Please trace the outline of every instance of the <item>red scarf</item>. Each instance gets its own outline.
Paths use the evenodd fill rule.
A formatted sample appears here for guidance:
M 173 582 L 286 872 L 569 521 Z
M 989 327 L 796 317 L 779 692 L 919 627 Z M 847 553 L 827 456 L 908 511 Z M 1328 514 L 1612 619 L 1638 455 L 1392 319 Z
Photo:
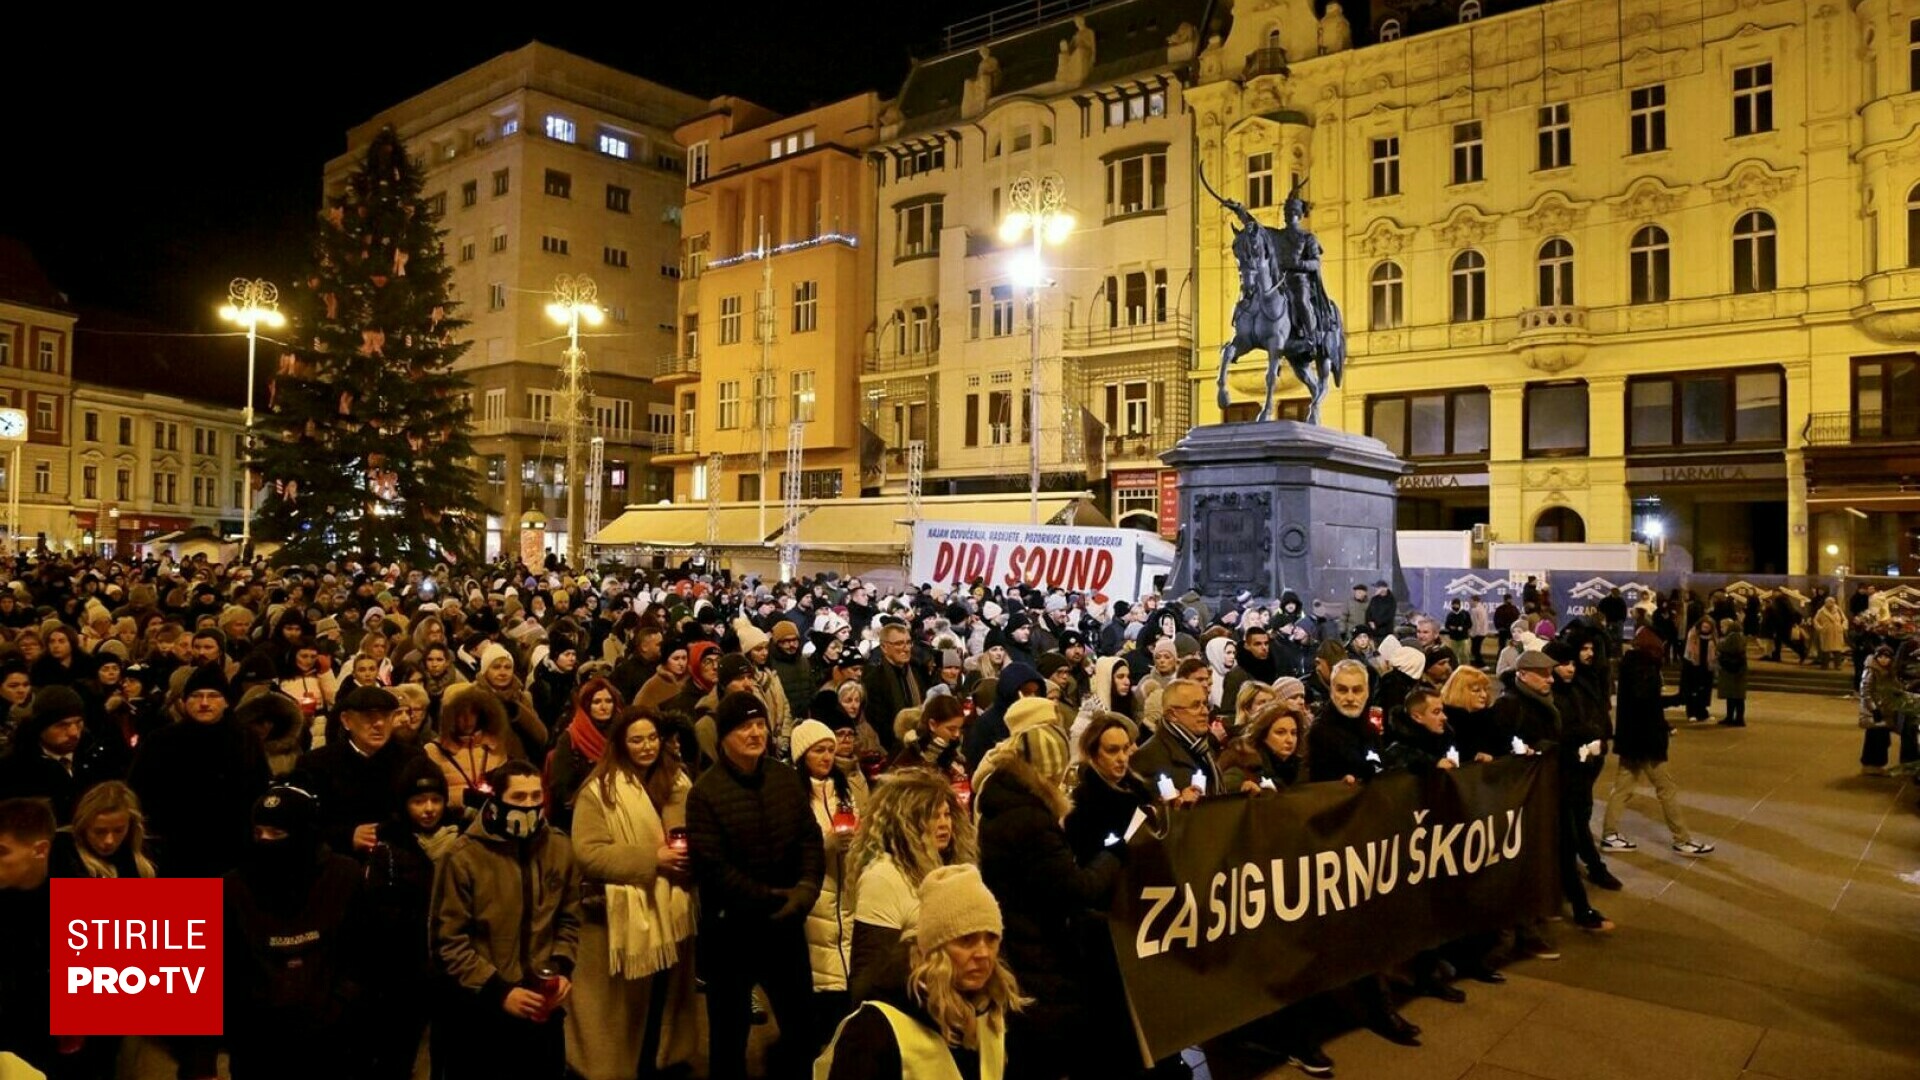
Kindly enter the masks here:
M 577 710 L 568 728 L 569 737 L 573 746 L 590 761 L 597 763 L 605 752 L 608 743 L 605 734 L 599 731 L 589 715 L 583 710 Z

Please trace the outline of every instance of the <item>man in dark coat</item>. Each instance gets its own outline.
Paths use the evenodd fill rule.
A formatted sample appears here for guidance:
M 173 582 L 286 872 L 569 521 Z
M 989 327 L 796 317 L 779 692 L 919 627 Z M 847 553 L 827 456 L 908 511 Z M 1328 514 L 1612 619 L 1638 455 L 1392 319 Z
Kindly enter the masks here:
M 59 1057 L 55 1039 L 50 1034 L 51 930 L 49 856 L 56 825 L 45 803 L 35 798 L 0 798 L 0 926 L 7 928 L 0 935 L 0 1051 L 11 1052 L 36 1068 L 58 1076 Z
M 1393 633 L 1397 622 L 1398 604 L 1387 581 L 1381 580 L 1374 583 L 1374 592 L 1368 601 L 1366 614 L 1368 630 L 1376 642 Z
M 1368 724 L 1367 714 L 1370 686 L 1365 666 L 1358 660 L 1344 659 L 1333 665 L 1328 680 L 1328 696 L 1308 730 L 1307 757 L 1310 781 L 1344 781 L 1350 784 L 1369 779 L 1380 770 L 1381 733 Z
M 812 717 L 812 702 L 819 685 L 810 659 L 802 654 L 802 640 L 800 632 L 791 619 L 776 619 L 770 634 L 770 653 L 767 666 L 772 670 L 784 690 L 794 722 Z M 832 727 L 837 719 L 837 714 L 827 719 Z
M 1216 766 L 1205 690 L 1199 684 L 1186 680 L 1176 680 L 1163 690 L 1163 717 L 1157 731 L 1142 745 L 1133 758 L 1131 769 L 1153 784 L 1162 775 L 1167 776 L 1176 790 L 1183 793 L 1192 788 L 1203 788 L 1196 795 L 1208 792 L 1220 793 L 1219 774 Z
M 982 762 L 988 753 L 1010 734 L 1005 718 L 1006 710 L 1021 697 L 1045 695 L 1045 681 L 1036 668 L 1024 662 L 1014 662 L 1001 671 L 997 677 L 994 704 L 976 717 L 968 726 L 964 738 L 963 755 L 968 762 Z
M 362 858 L 375 846 L 377 827 L 391 816 L 393 796 L 399 777 L 418 750 L 392 738 L 392 714 L 401 706 L 392 691 L 377 687 L 355 687 L 339 704 L 346 737 L 304 754 L 295 769 L 295 783 L 318 798 L 320 836 L 336 854 Z
M 768 711 L 752 692 L 733 692 L 721 700 L 713 719 L 719 742 L 718 761 L 697 782 L 688 796 L 687 815 L 693 875 L 700 889 L 700 964 L 707 983 L 710 1075 L 716 1080 L 744 1080 L 753 986 L 762 986 L 781 1024 L 781 1041 L 768 1050 L 768 1075 L 797 1076 L 825 1040 L 812 1018 L 811 980 L 804 924 L 820 889 L 825 867 L 823 844 L 802 778 L 787 763 L 766 760 Z
M 248 823 L 253 802 L 267 787 L 271 774 L 258 739 L 228 716 L 228 683 L 219 665 L 209 664 L 191 670 L 179 707 L 180 718 L 154 731 L 138 746 L 127 780 L 141 800 L 150 838 L 164 841 L 169 877 L 220 877 L 238 865 L 249 841 Z
M 1593 810 L 1593 786 L 1604 765 L 1608 730 L 1606 701 L 1596 696 L 1591 679 L 1580 678 L 1578 656 L 1594 647 L 1589 643 L 1577 648 L 1562 638 L 1548 643 L 1542 651 L 1555 662 L 1553 700 L 1561 718 L 1562 736 L 1559 748 L 1563 799 L 1575 826 L 1570 830 L 1577 857 L 1586 866 L 1589 880 L 1602 889 L 1616 890 L 1622 885 L 1608 869 L 1594 843 L 1590 824 Z
M 227 874 L 223 891 L 225 914 L 225 1026 L 232 1077 L 315 1079 L 362 1073 L 364 1049 L 357 1007 L 366 981 L 369 937 L 359 890 L 361 870 L 352 860 L 328 851 L 319 833 L 319 813 L 313 796 L 298 787 L 276 786 L 262 795 L 251 810 L 252 841 L 237 869 Z
M 901 710 L 923 705 L 928 679 L 913 663 L 911 634 L 904 625 L 894 623 L 882 627 L 880 633 L 879 656 L 866 665 L 862 680 L 866 693 L 867 718 L 889 755 L 898 751 L 893 721 Z
M 1553 698 L 1556 661 L 1544 651 L 1529 650 L 1520 657 L 1511 688 L 1493 706 L 1495 727 L 1512 731 L 1534 753 L 1562 753 L 1564 719 Z M 1579 830 L 1591 831 L 1588 821 L 1575 821 L 1575 804 L 1567 793 L 1569 785 L 1563 782 L 1559 819 L 1561 838 L 1559 858 L 1564 894 L 1574 910 L 1574 922 L 1582 929 L 1595 932 L 1611 931 L 1614 924 L 1591 906 L 1578 867 Z M 1579 745 L 1570 741 L 1566 744 L 1571 754 L 1577 754 Z
M 57 685 L 40 688 L 32 697 L 30 719 L 15 732 L 11 751 L 0 763 L 0 798 L 31 797 L 48 799 L 60 826 L 70 823 L 75 804 L 84 790 L 101 781 L 123 777 L 128 763 L 119 738 L 105 738 L 85 726 L 86 701 L 71 687 Z

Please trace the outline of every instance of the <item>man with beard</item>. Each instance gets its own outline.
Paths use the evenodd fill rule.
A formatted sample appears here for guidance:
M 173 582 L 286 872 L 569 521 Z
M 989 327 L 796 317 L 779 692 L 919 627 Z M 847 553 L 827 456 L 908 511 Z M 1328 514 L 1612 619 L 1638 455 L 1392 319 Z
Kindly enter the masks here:
M 1320 706 L 1307 736 L 1307 760 L 1311 782 L 1337 781 L 1352 786 L 1371 780 L 1382 769 L 1381 735 L 1368 721 L 1369 678 L 1365 667 L 1359 660 L 1345 659 L 1332 666 L 1329 678 L 1329 699 Z M 1401 1045 L 1419 1046 L 1420 1028 L 1401 1016 L 1392 1005 L 1383 974 L 1364 976 L 1352 985 L 1367 1015 L 1368 1022 L 1379 1035 Z
M 59 825 L 69 824 L 77 800 L 87 788 L 100 781 L 121 778 L 127 766 L 123 744 L 118 738 L 104 738 L 87 727 L 85 701 L 70 687 L 55 685 L 40 688 L 32 697 L 30 719 L 16 731 L 10 753 L 0 761 L 0 797 L 34 797 L 47 799 Z
M 810 661 L 803 653 L 801 635 L 795 623 L 790 618 L 779 618 L 772 624 L 770 651 L 767 664 L 783 689 L 795 723 L 811 716 L 812 700 L 819 686 Z
M 237 866 L 249 842 L 248 819 L 254 800 L 267 788 L 271 773 L 258 739 L 228 718 L 228 685 L 219 664 L 208 664 L 192 669 L 177 708 L 178 719 L 153 731 L 138 747 L 127 780 L 141 799 L 151 839 L 164 840 L 169 877 L 220 877 Z
M 400 774 L 419 751 L 393 738 L 393 713 L 401 706 L 393 693 L 382 687 L 358 687 L 341 702 L 341 721 L 347 737 L 305 754 L 295 768 L 295 783 L 318 798 L 320 835 L 337 854 L 361 858 L 375 846 L 377 827 L 391 815 L 393 794 Z
M 621 692 L 625 701 L 633 701 L 647 682 L 657 671 L 661 662 L 664 633 L 658 626 L 647 625 L 635 631 L 631 650 L 615 667 L 609 678 Z
M 282 785 L 268 789 L 251 808 L 251 841 L 238 868 L 226 874 L 223 892 L 226 976 L 224 1028 L 234 1080 L 256 1077 L 318 1080 L 357 1073 L 363 1063 L 358 1003 L 369 976 L 369 929 L 359 897 L 360 867 L 352 860 L 328 851 L 319 834 L 319 810 L 312 795 L 299 787 Z
M 1010 662 L 1034 664 L 1037 656 L 1034 641 L 1034 633 L 1030 618 L 1024 610 L 1017 609 L 1009 613 L 1004 631 L 1006 651 Z
M 1068 660 L 1075 685 L 1072 697 L 1075 708 L 1091 687 L 1091 667 L 1086 634 L 1077 630 L 1065 630 L 1058 635 L 1060 653 Z
M 1270 630 L 1256 626 L 1248 628 L 1242 632 L 1237 650 L 1237 662 L 1235 667 L 1226 674 L 1221 699 L 1223 703 L 1235 702 L 1241 686 L 1249 680 L 1270 684 L 1281 674 L 1274 659 Z

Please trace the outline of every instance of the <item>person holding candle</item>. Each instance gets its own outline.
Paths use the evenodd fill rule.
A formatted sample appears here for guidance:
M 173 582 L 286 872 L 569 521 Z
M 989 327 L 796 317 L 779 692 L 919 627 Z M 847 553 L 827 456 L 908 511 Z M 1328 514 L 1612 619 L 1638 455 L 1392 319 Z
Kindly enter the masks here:
M 850 733 L 837 734 L 822 721 L 810 719 L 795 725 L 791 746 L 795 764 L 807 782 L 810 807 L 823 839 L 825 866 L 820 892 L 807 917 L 805 927 L 812 981 L 815 1015 L 824 1023 L 847 1013 L 854 919 L 846 871 L 847 852 L 868 801 L 868 782 L 854 759 L 854 741 Z
M 684 834 L 687 795 L 691 787 L 676 743 L 650 708 L 636 707 L 624 711 L 608 728 L 606 750 L 583 785 L 574 806 L 572 840 L 587 884 L 575 994 L 565 1022 L 570 1070 L 589 1080 L 628 1080 L 690 1061 L 697 1047 L 697 1003 L 693 973 L 694 906 Z M 673 843 L 674 830 L 680 830 L 681 844 Z

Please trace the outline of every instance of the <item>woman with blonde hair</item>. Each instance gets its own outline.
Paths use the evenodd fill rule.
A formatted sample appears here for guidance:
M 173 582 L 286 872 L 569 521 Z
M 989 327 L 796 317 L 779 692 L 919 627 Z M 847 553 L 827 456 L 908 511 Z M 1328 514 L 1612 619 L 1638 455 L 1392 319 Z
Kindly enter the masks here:
M 652 709 L 633 706 L 609 727 L 605 749 L 574 801 L 572 843 L 581 867 L 585 897 L 573 992 L 564 1021 L 569 1070 L 591 1080 L 627 1080 L 691 1061 L 699 1039 L 692 950 L 696 925 L 686 849 L 674 836 L 684 833 L 690 781 L 680 759 L 677 741 L 666 734 Z
M 1461 751 L 1480 762 L 1505 753 L 1510 748 L 1513 732 L 1507 732 L 1504 737 L 1492 725 L 1492 704 L 1495 697 L 1493 680 L 1483 669 L 1467 666 L 1456 668 L 1442 686 L 1441 699 L 1447 722 L 1454 732 Z
M 999 1080 L 1006 1075 L 1006 1017 L 1030 1004 L 998 952 L 1004 927 L 997 902 L 973 866 L 959 865 L 933 869 L 923 882 L 922 921 L 909 938 L 905 984 L 867 1003 L 844 1021 L 814 1068 L 814 1080 L 943 1080 L 960 1075 Z
M 1246 731 L 1260 711 L 1278 699 L 1273 684 L 1248 678 L 1241 684 L 1234 699 L 1230 733 L 1240 733 Z
M 975 826 L 946 777 L 929 769 L 906 769 L 890 775 L 873 791 L 848 851 L 845 864 L 846 906 L 853 911 L 851 991 L 854 1002 L 863 1001 L 899 978 L 897 947 L 904 934 L 918 923 L 920 888 L 927 875 L 940 866 L 978 862 Z
M 122 781 L 110 780 L 96 784 L 82 794 L 76 805 L 71 824 L 56 834 L 49 858 L 50 876 L 76 878 L 153 878 L 158 873 L 145 848 L 145 821 L 137 795 Z

